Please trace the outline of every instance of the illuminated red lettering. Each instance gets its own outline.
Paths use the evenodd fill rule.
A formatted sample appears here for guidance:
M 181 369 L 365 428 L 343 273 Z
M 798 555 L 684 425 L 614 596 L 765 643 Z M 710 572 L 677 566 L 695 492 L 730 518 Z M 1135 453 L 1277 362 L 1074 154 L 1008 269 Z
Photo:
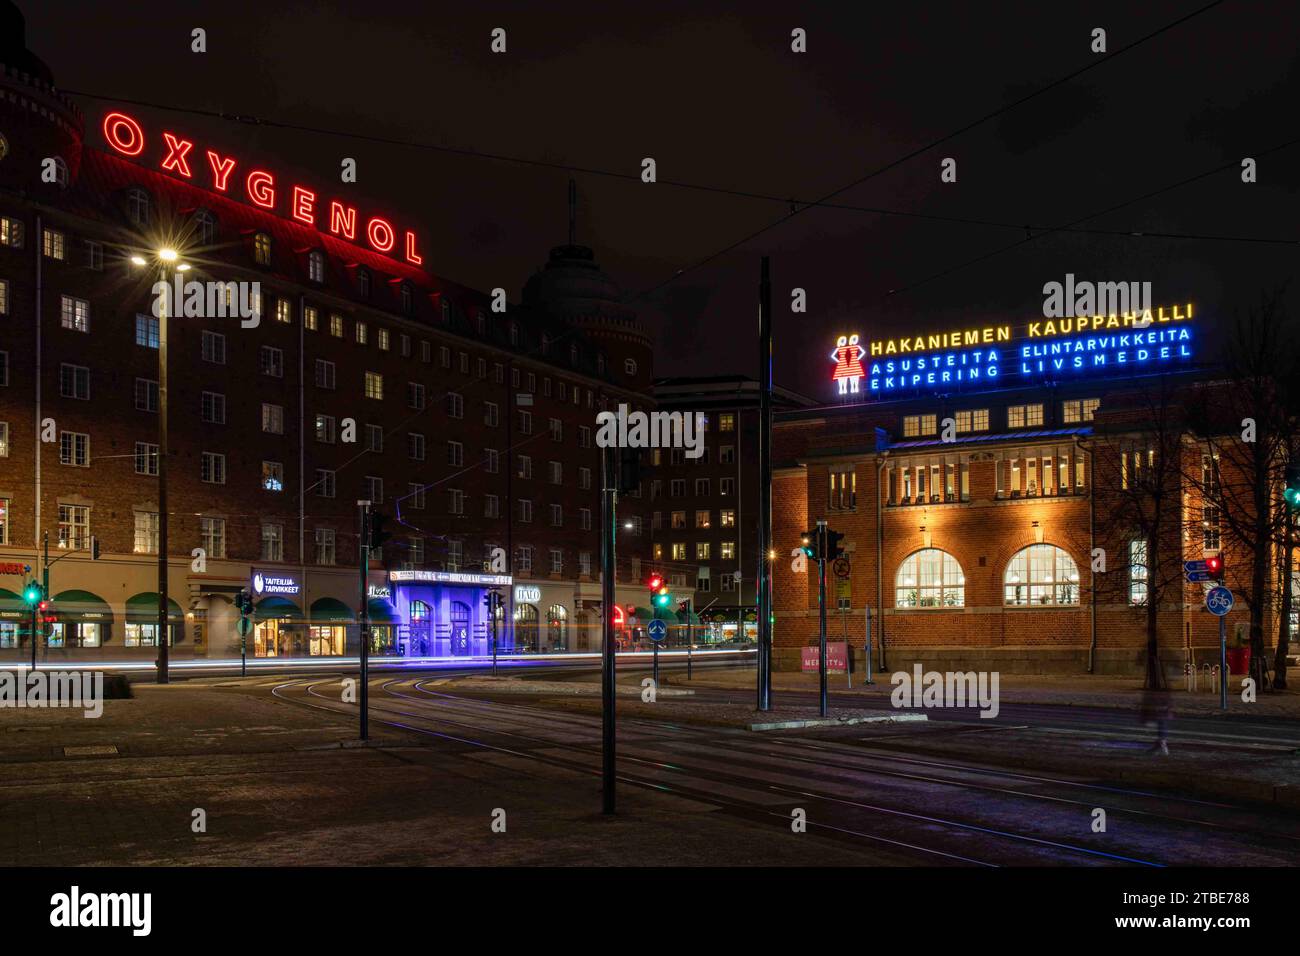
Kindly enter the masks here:
M 422 264 L 423 260 L 417 253 L 415 247 L 416 235 L 408 229 L 405 234 L 406 239 L 405 244 L 405 251 L 406 259 L 412 263 L 418 265 Z
M 305 223 L 314 224 L 315 220 L 314 209 L 314 204 L 316 200 L 316 194 L 299 186 L 294 186 L 293 191 L 293 197 L 291 207 L 291 212 L 294 217 Z
M 254 170 L 247 177 L 246 185 L 249 198 L 255 203 L 265 208 L 274 208 L 274 180 L 272 175 L 264 171 Z
M 367 228 L 367 236 L 371 245 L 379 252 L 388 252 L 393 249 L 395 242 L 395 236 L 392 226 L 386 221 L 379 217 L 373 217 L 369 222 Z
M 141 128 L 137 121 L 123 113 L 111 112 L 104 118 L 103 131 L 108 144 L 124 155 L 138 156 L 144 148 L 144 136 Z
M 336 235 L 340 233 L 350 239 L 355 239 L 356 227 L 356 210 L 351 207 L 345 207 L 337 201 L 331 201 L 330 216 L 330 231 Z
M 162 168 L 175 171 L 188 178 L 192 175 L 186 158 L 193 146 L 193 142 L 179 138 L 168 132 L 164 131 L 163 136 L 167 146 L 168 154 L 161 164 Z
M 235 161 L 231 158 L 222 159 L 217 153 L 211 150 L 207 150 L 207 156 L 213 172 L 213 187 L 222 192 L 227 191 L 228 177 L 235 167 Z

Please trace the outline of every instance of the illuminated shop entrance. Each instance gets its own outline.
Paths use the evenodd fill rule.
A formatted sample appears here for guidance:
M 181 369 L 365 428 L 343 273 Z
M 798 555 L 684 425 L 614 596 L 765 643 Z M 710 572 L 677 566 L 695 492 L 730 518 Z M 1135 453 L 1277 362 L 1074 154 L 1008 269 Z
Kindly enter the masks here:
M 489 587 L 509 587 L 511 580 L 510 576 L 460 572 L 428 571 L 391 571 L 392 610 L 397 638 L 397 654 L 409 657 L 473 657 L 491 655 L 490 624 L 484 599 Z M 501 633 L 498 642 L 498 650 L 510 650 L 509 634 Z M 534 607 L 534 632 L 536 628 L 536 611 Z
M 563 651 L 568 650 L 568 630 L 567 609 L 562 605 L 551 605 L 548 609 L 548 651 Z
M 539 650 L 539 618 L 537 606 L 529 604 L 517 604 L 514 613 L 514 626 L 515 650 L 522 652 L 535 652 Z
M 458 601 L 452 601 L 450 605 L 450 629 L 449 633 L 450 651 L 453 656 L 468 656 L 471 652 L 470 630 L 471 624 L 470 614 L 468 606 Z

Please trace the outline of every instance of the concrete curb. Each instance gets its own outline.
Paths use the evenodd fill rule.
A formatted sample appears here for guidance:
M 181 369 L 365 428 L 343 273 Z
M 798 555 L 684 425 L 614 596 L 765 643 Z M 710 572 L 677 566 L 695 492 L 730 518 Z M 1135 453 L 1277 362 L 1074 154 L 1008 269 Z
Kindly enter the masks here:
M 886 716 L 824 718 L 791 719 L 793 720 L 749 724 L 746 728 L 751 731 L 759 731 L 793 729 L 809 727 L 841 726 L 874 723 L 893 723 L 927 721 L 929 715 L 905 713 Z

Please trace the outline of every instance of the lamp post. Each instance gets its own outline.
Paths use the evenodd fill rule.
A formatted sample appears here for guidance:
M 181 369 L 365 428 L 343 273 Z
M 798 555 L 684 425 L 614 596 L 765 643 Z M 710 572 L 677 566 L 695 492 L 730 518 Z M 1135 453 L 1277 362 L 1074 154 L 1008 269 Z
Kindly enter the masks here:
M 168 427 L 168 342 L 169 266 L 180 272 L 188 271 L 189 265 L 180 261 L 175 248 L 163 247 L 152 253 L 159 270 L 161 290 L 157 297 L 158 337 L 158 453 L 157 460 L 158 482 L 158 633 L 157 684 L 169 683 L 168 580 L 168 512 L 167 489 Z M 148 260 L 141 256 L 133 256 L 131 261 L 138 266 L 148 266 Z

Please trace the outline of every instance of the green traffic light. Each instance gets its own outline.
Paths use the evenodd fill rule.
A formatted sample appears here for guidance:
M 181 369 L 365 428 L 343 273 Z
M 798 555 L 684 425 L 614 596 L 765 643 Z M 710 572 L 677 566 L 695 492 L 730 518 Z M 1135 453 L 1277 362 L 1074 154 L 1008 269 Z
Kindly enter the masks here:
M 1294 487 L 1287 487 L 1284 492 L 1284 499 L 1291 509 L 1300 509 L 1300 488 Z
M 41 598 L 41 593 L 40 588 L 35 585 L 29 585 L 24 592 L 24 600 L 30 604 L 36 604 Z

